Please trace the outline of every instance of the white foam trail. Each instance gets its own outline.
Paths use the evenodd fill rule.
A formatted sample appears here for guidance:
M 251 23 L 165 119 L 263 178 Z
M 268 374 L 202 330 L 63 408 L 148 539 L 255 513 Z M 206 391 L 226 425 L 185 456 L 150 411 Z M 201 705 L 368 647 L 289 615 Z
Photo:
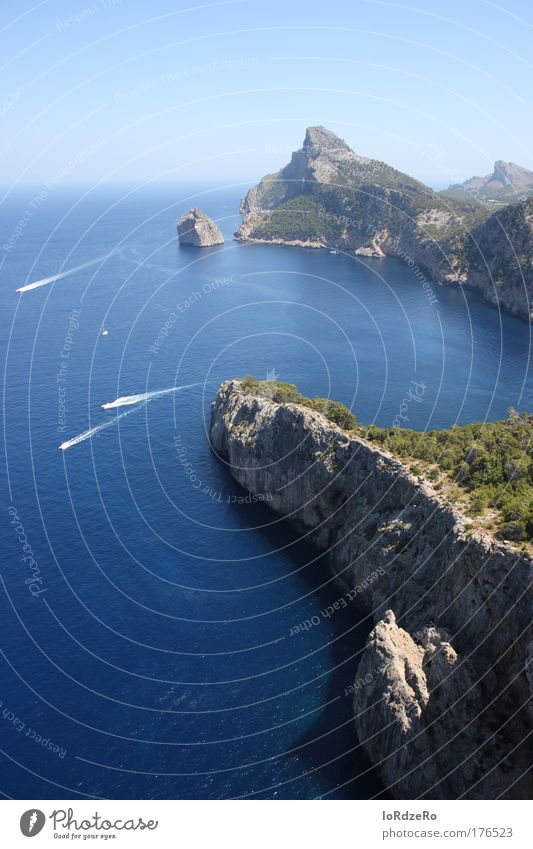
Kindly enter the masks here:
M 113 409 L 121 406 L 138 405 L 134 410 L 128 410 L 103 423 L 88 430 L 71 439 L 60 444 L 58 449 L 64 451 L 71 447 L 91 438 L 97 433 L 113 425 L 120 419 L 136 411 L 140 407 L 145 406 L 148 401 L 155 397 L 202 385 L 198 382 L 188 385 L 186 385 L 134 395 L 121 397 L 112 402 L 102 405 L 102 409 Z
M 192 384 L 158 390 L 146 393 L 120 397 L 111 402 L 106 403 L 102 405 L 102 409 L 112 409 L 148 401 L 155 397 L 162 395 L 176 392 L 201 385 L 200 383 L 194 383 Z
M 98 257 L 80 265 L 57 274 L 26 285 L 15 290 L 21 293 L 29 291 L 69 276 L 85 269 L 93 266 L 113 256 L 117 252 L 113 251 L 106 255 Z
M 93 437 L 97 433 L 115 424 L 120 419 L 135 411 L 133 410 L 128 410 L 118 415 L 114 418 L 106 421 L 103 423 L 88 430 L 69 440 L 64 442 L 59 445 L 59 450 L 65 451 L 73 446 Z

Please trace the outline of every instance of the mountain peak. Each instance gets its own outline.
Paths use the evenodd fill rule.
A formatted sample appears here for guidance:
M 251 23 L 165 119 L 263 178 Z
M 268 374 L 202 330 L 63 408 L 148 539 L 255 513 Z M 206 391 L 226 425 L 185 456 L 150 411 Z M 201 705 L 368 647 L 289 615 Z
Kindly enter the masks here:
M 499 181 L 504 185 L 514 187 L 518 189 L 525 185 L 530 185 L 532 181 L 533 176 L 532 172 L 514 163 L 501 160 L 497 160 L 494 165 L 494 172 L 490 179 Z
M 336 150 L 351 151 L 348 145 L 334 133 L 321 125 L 307 128 L 303 145 L 303 149 L 308 152 L 312 151 L 318 153 Z

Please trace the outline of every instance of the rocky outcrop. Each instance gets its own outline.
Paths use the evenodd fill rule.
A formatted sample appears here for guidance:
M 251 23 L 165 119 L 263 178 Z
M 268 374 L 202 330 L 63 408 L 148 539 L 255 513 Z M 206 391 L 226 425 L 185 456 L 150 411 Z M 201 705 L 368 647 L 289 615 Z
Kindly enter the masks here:
M 237 380 L 223 384 L 212 407 L 211 440 L 215 450 L 227 459 L 232 475 L 253 494 L 268 493 L 271 508 L 297 526 L 320 550 L 327 551 L 338 579 L 374 624 L 357 671 L 354 708 L 358 736 L 374 764 L 378 765 L 386 788 L 398 798 L 531 798 L 532 788 L 530 775 L 532 716 L 531 648 L 533 644 L 531 558 L 485 533 L 470 531 L 467 519 L 443 499 L 429 482 L 419 482 L 399 460 L 364 440 L 341 430 L 320 414 L 295 404 L 277 404 L 267 398 L 246 394 Z
M 510 789 L 511 780 L 506 770 L 496 776 L 491 773 L 497 758 L 505 759 L 507 752 L 496 735 L 492 735 L 486 725 L 486 717 L 477 721 L 484 695 L 473 665 L 467 657 L 459 657 L 445 629 L 427 625 L 412 635 L 398 626 L 393 610 L 388 610 L 370 634 L 357 674 L 357 680 L 369 682 L 368 687 L 358 688 L 355 706 L 356 727 L 372 761 L 380 765 L 385 785 L 394 796 L 411 799 L 423 796 L 434 798 L 493 798 Z M 488 737 L 491 750 L 489 756 L 483 755 L 483 743 Z
M 224 240 L 221 232 L 215 222 L 210 218 L 201 210 L 197 208 L 192 208 L 180 217 L 177 227 L 179 240 L 180 244 L 189 245 L 197 247 L 206 247 L 223 244 Z
M 522 206 L 532 207 L 527 201 L 509 213 L 509 230 L 499 211 L 490 218 L 494 209 L 463 192 L 463 201 L 440 194 L 387 164 L 358 155 L 333 133 L 322 127 L 312 127 L 307 130 L 302 148 L 294 152 L 290 162 L 278 172 L 264 177 L 259 184 L 251 189 L 241 203 L 243 220 L 235 235 L 237 239 L 333 248 L 368 256 L 388 255 L 401 258 L 436 285 L 452 284 L 474 289 L 488 302 L 526 319 L 531 318 L 533 295 L 533 236 Z M 497 237 L 490 241 L 490 257 L 485 256 L 486 234 Z
M 356 249 L 354 252 L 355 255 L 360 256 L 377 258 L 381 258 L 385 256 L 377 237 L 372 239 L 368 244 Z M 380 240 L 381 241 L 385 240 L 382 237 Z

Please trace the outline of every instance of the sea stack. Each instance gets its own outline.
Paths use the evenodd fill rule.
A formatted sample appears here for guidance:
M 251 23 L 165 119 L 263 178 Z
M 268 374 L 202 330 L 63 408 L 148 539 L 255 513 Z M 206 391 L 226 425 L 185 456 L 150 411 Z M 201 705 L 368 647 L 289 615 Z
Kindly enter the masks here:
M 196 247 L 207 247 L 222 244 L 224 243 L 224 239 L 220 230 L 214 221 L 201 210 L 197 208 L 191 208 L 188 212 L 184 213 L 179 219 L 177 227 L 179 240 L 180 244 L 189 245 Z

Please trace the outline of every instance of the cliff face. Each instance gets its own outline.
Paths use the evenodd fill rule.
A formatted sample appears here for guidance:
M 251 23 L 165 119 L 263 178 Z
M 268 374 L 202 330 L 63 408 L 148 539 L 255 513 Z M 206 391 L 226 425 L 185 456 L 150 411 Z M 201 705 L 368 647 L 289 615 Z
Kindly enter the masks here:
M 531 228 L 523 225 L 523 215 L 511 214 L 514 229 L 507 231 L 495 221 L 488 229 L 497 232 L 496 241 L 490 241 L 492 252 L 500 260 L 483 262 L 484 226 L 492 211 L 487 205 L 468 198 L 461 202 L 440 194 L 387 164 L 358 155 L 333 133 L 322 127 L 312 127 L 307 130 L 302 148 L 293 153 L 290 163 L 252 188 L 242 202 L 243 221 L 236 234 L 236 238 L 317 247 L 327 247 L 367 254 L 396 256 L 423 269 L 433 283 L 462 285 L 476 289 L 488 301 L 527 319 L 532 313 L 533 285 L 530 274 L 522 281 L 514 256 L 509 256 L 509 246 L 516 238 L 525 249 L 526 265 L 530 270 L 533 247 Z
M 467 277 L 469 284 L 481 291 L 487 301 L 495 305 L 503 304 L 508 311 L 520 317 L 533 316 L 533 198 L 504 206 L 474 230 L 466 252 L 466 261 Z
M 467 520 L 444 502 L 428 483 L 420 483 L 402 463 L 367 442 L 343 432 L 317 412 L 292 404 L 276 404 L 265 398 L 244 394 L 237 380 L 223 384 L 212 407 L 211 438 L 214 448 L 228 460 L 232 475 L 252 493 L 269 493 L 271 508 L 304 531 L 319 549 L 328 551 L 335 574 L 374 623 L 355 677 L 355 721 L 359 737 L 393 795 L 400 798 L 497 798 L 531 798 L 532 786 L 527 774 L 531 756 L 531 699 L 533 679 L 527 668 L 533 653 L 531 558 L 485 535 L 466 531 Z

